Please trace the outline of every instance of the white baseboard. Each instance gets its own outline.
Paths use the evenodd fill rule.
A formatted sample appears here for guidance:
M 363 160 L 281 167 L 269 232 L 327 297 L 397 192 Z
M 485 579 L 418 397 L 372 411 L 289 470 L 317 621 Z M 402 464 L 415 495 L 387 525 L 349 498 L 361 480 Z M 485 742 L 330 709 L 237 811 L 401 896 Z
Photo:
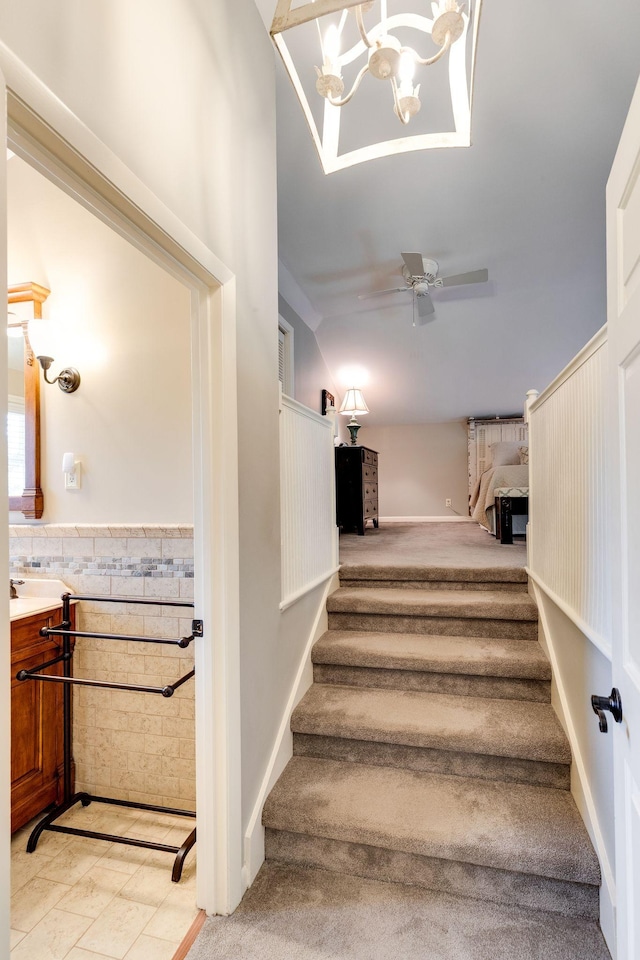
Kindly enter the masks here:
M 399 517 L 401 516 L 380 517 L 378 522 L 393 523 L 415 523 L 446 522 L 468 522 L 475 523 L 471 517 L 463 516 L 413 516 Z
M 573 759 L 571 771 L 571 792 L 584 822 L 600 862 L 602 877 L 602 884 L 600 888 L 600 926 L 611 955 L 616 960 L 616 893 L 615 874 L 607 853 L 594 801 L 569 706 L 568 701 L 555 650 L 552 634 L 549 628 L 544 602 L 540 602 L 545 594 L 534 580 L 529 578 L 529 592 L 533 595 L 538 608 L 543 638 L 543 646 L 550 660 L 562 715 L 561 720 L 570 743 Z M 548 602 L 554 603 L 548 596 Z
M 339 585 L 338 577 L 336 573 L 326 584 L 319 601 L 318 610 L 309 634 L 281 720 L 267 767 L 244 836 L 243 865 L 242 872 L 244 889 L 248 888 L 253 882 L 265 858 L 265 832 L 262 823 L 262 813 L 265 802 L 270 791 L 293 755 L 293 737 L 290 727 L 291 714 L 313 682 L 313 667 L 311 661 L 311 648 L 327 628 L 327 618 L 326 605 L 327 598 Z

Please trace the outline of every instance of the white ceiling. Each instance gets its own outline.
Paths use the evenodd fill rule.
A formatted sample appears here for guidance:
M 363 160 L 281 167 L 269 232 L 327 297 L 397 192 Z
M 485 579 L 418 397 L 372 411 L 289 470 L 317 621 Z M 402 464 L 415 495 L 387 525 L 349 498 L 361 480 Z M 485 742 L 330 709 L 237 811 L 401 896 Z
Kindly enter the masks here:
M 640 68 L 640 4 L 635 0 L 527 3 L 510 0 L 484 0 L 478 45 L 471 148 L 424 151 L 368 162 L 325 177 L 293 90 L 277 57 L 279 258 L 322 319 L 315 333 L 331 373 L 351 363 L 366 367 L 371 377 L 364 393 L 372 413 L 367 424 L 412 423 L 519 411 L 528 388 L 543 389 L 605 321 L 604 191 L 607 177 Z M 403 293 L 361 303 L 358 293 L 400 285 L 401 251 L 420 251 L 439 260 L 442 276 L 488 266 L 490 283 L 435 292 L 436 317 L 423 327 L 412 327 L 411 295 Z M 270 23 L 276 0 L 255 0 L 266 23 Z

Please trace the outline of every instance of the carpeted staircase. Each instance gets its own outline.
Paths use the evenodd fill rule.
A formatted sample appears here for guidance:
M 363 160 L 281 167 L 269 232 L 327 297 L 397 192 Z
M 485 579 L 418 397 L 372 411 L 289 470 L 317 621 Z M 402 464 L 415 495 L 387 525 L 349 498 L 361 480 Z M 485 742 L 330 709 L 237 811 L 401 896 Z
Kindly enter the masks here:
M 526 575 L 521 568 L 472 569 L 350 566 L 341 568 L 341 587 L 328 600 L 329 629 L 313 649 L 314 683 L 293 713 L 294 756 L 270 794 L 264 809 L 267 862 L 299 865 L 380 881 L 391 881 L 471 898 L 549 911 L 574 918 L 598 918 L 599 865 L 569 790 L 570 748 L 550 703 L 550 667 L 537 641 L 537 610 L 527 592 Z

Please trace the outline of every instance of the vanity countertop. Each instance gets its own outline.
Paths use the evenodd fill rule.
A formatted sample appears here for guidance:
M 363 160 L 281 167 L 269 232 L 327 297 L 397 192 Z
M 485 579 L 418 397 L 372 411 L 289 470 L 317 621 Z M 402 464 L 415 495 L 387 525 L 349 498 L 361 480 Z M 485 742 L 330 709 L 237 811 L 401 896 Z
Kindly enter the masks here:
M 72 592 L 63 581 L 55 579 L 25 579 L 23 585 L 14 581 L 18 597 L 10 600 L 10 622 L 52 610 L 61 606 L 61 594 Z

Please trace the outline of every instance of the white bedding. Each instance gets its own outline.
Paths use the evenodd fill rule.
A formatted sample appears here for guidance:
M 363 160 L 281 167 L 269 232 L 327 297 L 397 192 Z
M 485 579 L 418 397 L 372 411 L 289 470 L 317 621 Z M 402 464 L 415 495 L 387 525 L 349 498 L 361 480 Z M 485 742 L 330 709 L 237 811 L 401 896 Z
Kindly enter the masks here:
M 494 505 L 494 490 L 503 487 L 528 487 L 528 465 L 507 465 L 492 468 L 484 472 L 478 480 L 470 501 L 470 506 L 472 510 L 472 518 L 491 531 L 491 525 L 486 513 L 487 508 Z

